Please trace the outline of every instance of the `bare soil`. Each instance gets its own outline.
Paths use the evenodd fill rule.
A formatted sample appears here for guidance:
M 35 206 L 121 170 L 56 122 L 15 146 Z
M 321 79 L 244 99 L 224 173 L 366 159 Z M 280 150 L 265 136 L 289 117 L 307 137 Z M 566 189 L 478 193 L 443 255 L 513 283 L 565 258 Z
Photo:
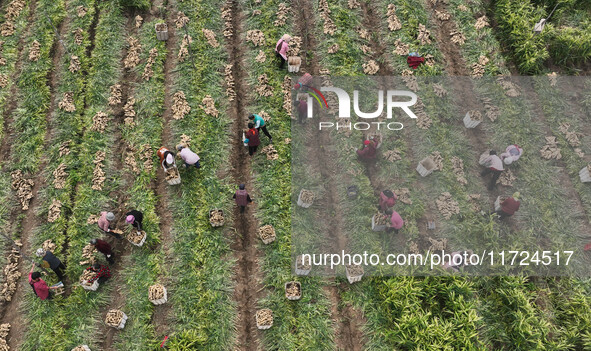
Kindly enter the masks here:
M 361 1 L 360 4 L 362 15 L 362 25 L 370 32 L 370 41 L 369 39 L 370 47 L 373 51 L 371 58 L 377 62 L 380 68 L 377 74 L 384 76 L 388 76 L 392 75 L 392 70 L 390 65 L 388 62 L 388 51 L 385 43 L 384 43 L 379 39 L 382 28 L 382 22 L 378 20 L 381 16 L 374 6 L 376 5 L 372 2 Z
M 466 62 L 457 43 L 453 43 L 450 39 L 450 32 L 457 29 L 453 17 L 445 21 L 439 19 L 434 14 L 435 10 L 448 13 L 447 6 L 442 1 L 438 1 L 436 6 L 431 5 L 432 12 L 431 21 L 433 25 L 432 27 L 436 29 L 436 32 L 438 47 L 445 59 L 445 69 L 448 75 L 453 76 L 471 76 Z

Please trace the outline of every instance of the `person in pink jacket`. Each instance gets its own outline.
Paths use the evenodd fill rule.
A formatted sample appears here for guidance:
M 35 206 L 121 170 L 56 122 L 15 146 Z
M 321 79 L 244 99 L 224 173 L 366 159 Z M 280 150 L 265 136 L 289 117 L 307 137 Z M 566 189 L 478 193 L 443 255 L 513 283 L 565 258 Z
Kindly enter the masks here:
M 518 160 L 523 153 L 523 149 L 516 144 L 512 144 L 514 145 L 509 145 L 506 149 L 506 151 L 500 155 L 500 157 L 506 165 L 509 165 Z
M 280 59 L 279 68 L 283 68 L 287 59 L 287 53 L 289 49 L 289 43 L 291 39 L 291 36 L 287 34 L 284 34 L 281 39 L 279 39 L 276 45 L 275 52 L 277 57 Z
M 390 216 L 390 223 L 386 226 L 388 227 L 387 231 L 393 231 L 397 234 L 398 234 L 400 229 L 403 227 L 404 223 L 403 219 L 401 217 L 396 211 L 389 209 L 386 212 L 387 215 Z
M 380 211 L 385 212 L 396 204 L 397 198 L 396 194 L 389 190 L 385 190 L 380 193 L 379 203 Z
M 111 222 L 115 220 L 115 217 L 113 213 L 104 211 L 99 214 L 101 215 L 99 218 L 97 223 L 100 229 L 101 229 L 107 233 L 117 238 L 117 239 L 121 239 L 123 237 L 119 234 L 114 232 L 113 231 L 110 227 Z
M 489 191 L 494 189 L 497 181 L 501 174 L 504 169 L 503 165 L 503 161 L 501 159 L 494 150 L 491 150 L 488 157 L 482 163 L 486 168 L 481 172 L 481 176 L 483 177 L 491 173 L 492 173 L 492 176 L 488 186 Z

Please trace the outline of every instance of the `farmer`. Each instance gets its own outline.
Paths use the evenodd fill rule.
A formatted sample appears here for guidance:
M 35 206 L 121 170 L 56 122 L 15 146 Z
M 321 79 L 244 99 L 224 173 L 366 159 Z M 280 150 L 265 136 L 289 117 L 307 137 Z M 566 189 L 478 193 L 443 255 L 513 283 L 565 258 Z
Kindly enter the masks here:
M 375 161 L 375 160 L 377 156 L 377 150 L 375 142 L 372 140 L 364 140 L 364 147 L 360 150 L 356 151 L 358 156 L 360 160 L 365 161 Z
M 284 66 L 287 59 L 287 53 L 289 49 L 289 45 L 288 45 L 291 39 L 291 36 L 287 34 L 284 34 L 281 39 L 277 42 L 275 50 L 276 55 L 279 60 L 280 58 L 279 67 L 281 70 Z
M 102 211 L 101 214 L 100 218 L 99 218 L 97 223 L 100 229 L 117 238 L 117 239 L 121 239 L 122 237 L 119 233 L 115 233 L 110 227 L 111 222 L 115 220 L 115 215 L 111 212 Z
M 385 213 L 386 211 L 395 205 L 397 198 L 396 194 L 389 190 L 385 190 L 380 193 L 379 204 L 380 210 Z
M 488 188 L 489 191 L 494 189 L 497 181 L 499 177 L 504 169 L 503 166 L 503 162 L 494 150 L 491 150 L 488 157 L 485 158 L 482 163 L 486 167 L 481 173 L 482 178 L 492 172 L 492 176 Z
M 65 266 L 63 264 L 51 251 L 47 251 L 42 248 L 38 248 L 36 252 L 37 257 L 42 257 L 42 261 L 40 266 L 44 268 L 49 268 L 54 271 L 54 272 L 58 277 L 60 283 L 63 282 Z
M 143 216 L 142 212 L 141 212 L 137 210 L 131 210 L 125 214 L 126 218 L 126 222 L 127 224 L 131 224 L 138 232 L 142 230 L 142 226 Z
M 520 204 L 519 198 L 521 193 L 516 192 L 511 196 L 504 200 L 500 205 L 501 208 L 495 212 L 499 215 L 500 219 L 505 219 L 503 218 L 509 217 L 515 214 L 519 210 Z
M 90 267 L 86 268 L 87 271 L 91 271 L 97 273 L 93 277 L 88 280 L 88 283 L 92 283 L 96 280 L 98 279 L 99 284 L 104 282 L 110 278 L 111 276 L 110 270 L 108 266 L 95 263 Z
M 201 166 L 200 165 L 200 158 L 196 153 L 189 149 L 189 147 L 182 144 L 178 144 L 180 145 L 177 145 L 177 149 L 181 158 L 184 162 L 183 166 L 186 168 L 191 166 L 195 166 L 198 170 Z
M 35 265 L 34 261 L 31 268 L 29 273 L 29 277 L 28 279 L 31 286 L 35 294 L 42 300 L 51 299 L 52 295 L 49 290 L 51 289 L 55 289 L 59 288 L 55 286 L 49 287 L 45 281 L 40 278 L 41 274 L 38 272 L 34 272 Z
M 251 156 L 257 151 L 258 147 L 260 144 L 259 132 L 258 131 L 255 127 L 254 123 L 250 122 L 249 124 L 248 122 L 248 130 L 246 133 L 246 139 L 249 151 L 249 155 Z
M 164 171 L 167 172 L 169 168 L 174 167 L 176 167 L 175 160 L 175 156 L 171 151 L 164 147 L 161 147 L 157 152 L 157 154 L 159 158 Z
M 523 149 L 518 146 L 517 144 L 512 144 L 514 145 L 510 145 L 506 148 L 505 152 L 500 155 L 500 157 L 506 165 L 509 165 L 518 160 L 523 153 Z
M 240 183 L 239 188 L 236 192 L 233 197 L 234 198 L 236 203 L 240 208 L 240 213 L 244 213 L 246 207 L 252 200 L 250 196 L 246 190 L 245 189 L 245 185 Z
M 272 138 L 267 129 L 265 121 L 262 117 L 257 114 L 252 114 L 248 116 L 249 120 L 254 120 L 255 127 L 260 134 L 261 129 L 265 135 L 269 138 L 269 143 L 272 143 Z
M 90 244 L 95 246 L 96 250 L 104 255 L 106 259 L 110 264 L 114 264 L 114 254 L 112 250 L 111 245 L 105 241 L 98 239 L 90 239 Z
M 404 222 L 400 215 L 395 211 L 391 209 L 386 210 L 386 215 L 390 216 L 390 223 L 387 224 L 387 231 L 389 232 L 393 231 L 397 234 L 398 234 L 400 229 L 404 226 Z
M 297 109 L 298 113 L 298 122 L 303 123 L 307 120 L 308 114 L 308 108 L 306 99 L 302 99 L 295 101 L 295 105 Z

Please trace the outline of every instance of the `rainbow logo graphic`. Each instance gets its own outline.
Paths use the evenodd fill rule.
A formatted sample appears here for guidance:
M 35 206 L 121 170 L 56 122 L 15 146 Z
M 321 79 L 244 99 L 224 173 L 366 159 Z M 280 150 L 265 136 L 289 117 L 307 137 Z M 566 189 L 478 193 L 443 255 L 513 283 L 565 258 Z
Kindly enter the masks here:
M 296 84 L 295 89 L 300 89 L 298 88 L 304 87 L 308 89 L 308 93 L 316 99 L 321 108 L 323 107 L 323 101 L 324 103 L 324 107 L 328 108 L 327 102 L 326 99 L 322 93 L 317 89 L 308 85 L 302 84 L 303 83 L 300 83 Z M 321 100 L 321 98 L 322 99 L 322 103 Z

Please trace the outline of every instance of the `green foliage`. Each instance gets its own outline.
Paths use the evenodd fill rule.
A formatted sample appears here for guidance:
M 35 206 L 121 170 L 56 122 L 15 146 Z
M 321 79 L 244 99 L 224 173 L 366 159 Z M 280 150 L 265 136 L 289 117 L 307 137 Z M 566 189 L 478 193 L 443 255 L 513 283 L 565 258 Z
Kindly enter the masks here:
M 124 7 L 129 8 L 134 8 L 140 10 L 145 10 L 150 9 L 151 5 L 151 1 L 149 0 L 119 0 L 121 5 Z

